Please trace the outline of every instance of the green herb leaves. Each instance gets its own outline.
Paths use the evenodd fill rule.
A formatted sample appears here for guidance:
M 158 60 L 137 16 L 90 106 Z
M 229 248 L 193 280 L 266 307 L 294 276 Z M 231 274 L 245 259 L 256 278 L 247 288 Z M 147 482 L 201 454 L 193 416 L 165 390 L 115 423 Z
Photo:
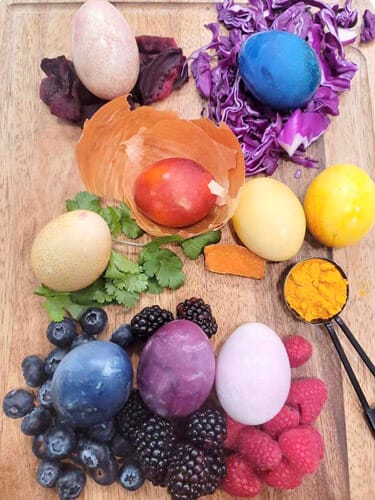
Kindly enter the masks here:
M 101 207 L 100 198 L 95 195 L 85 191 L 76 194 L 75 199 L 66 201 L 66 207 L 68 211 L 80 209 L 93 211 L 102 216 L 107 223 L 114 237 L 118 236 L 122 233 L 131 239 L 135 239 L 143 235 L 144 231 L 140 228 L 131 216 L 130 210 L 123 202 L 120 207 L 112 206 Z
M 214 244 L 218 243 L 221 239 L 221 230 L 211 231 L 201 235 L 187 239 L 181 242 L 181 246 L 185 255 L 190 259 L 193 260 L 197 259 L 200 254 L 202 253 L 205 246 L 210 244 Z
M 164 246 L 173 243 L 181 246 L 184 253 L 189 259 L 194 260 L 202 253 L 205 246 L 220 241 L 221 237 L 221 231 L 212 231 L 205 234 L 184 240 L 179 235 L 174 235 L 157 238 L 146 244 L 127 243 L 134 245 L 140 245 L 141 249 L 136 262 L 113 250 L 107 267 L 102 276 L 87 288 L 73 292 L 57 292 L 43 285 L 39 286 L 34 293 L 46 298 L 45 308 L 51 320 L 57 322 L 61 321 L 67 313 L 77 320 L 87 308 L 94 306 L 99 307 L 109 304 L 117 304 L 130 308 L 134 307 L 140 298 L 141 293 L 161 294 L 166 287 L 173 290 L 180 288 L 185 283 L 185 275 L 183 271 L 183 261 L 175 252 Z M 114 238 L 122 234 L 132 239 L 137 238 L 142 235 L 143 231 L 132 218 L 129 208 L 123 203 L 119 206 L 110 206 L 102 207 L 99 197 L 87 192 L 78 192 L 74 199 L 66 201 L 66 207 L 68 211 L 79 209 L 90 210 L 95 212 L 104 218 L 108 225 Z M 126 245 L 126 240 L 120 242 Z

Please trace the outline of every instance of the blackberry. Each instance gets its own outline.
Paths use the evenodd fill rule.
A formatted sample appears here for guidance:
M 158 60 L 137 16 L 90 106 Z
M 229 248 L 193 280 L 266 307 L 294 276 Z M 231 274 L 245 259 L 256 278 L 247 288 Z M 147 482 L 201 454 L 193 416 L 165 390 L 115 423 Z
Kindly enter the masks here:
M 118 429 L 120 434 L 134 446 L 137 430 L 142 424 L 152 416 L 151 411 L 147 408 L 142 399 L 138 390 L 137 389 L 133 389 L 126 403 L 120 412 L 117 417 Z
M 200 448 L 207 450 L 216 449 L 222 447 L 226 437 L 226 421 L 224 413 L 218 410 L 203 409 L 195 412 L 188 418 L 186 429 L 186 435 L 189 442 Z
M 201 328 L 207 336 L 209 338 L 213 336 L 217 331 L 218 327 L 215 319 L 212 314 L 211 307 L 202 300 L 204 299 L 198 298 L 193 297 L 186 300 L 178 305 L 176 311 L 178 319 L 184 319 L 192 321 L 201 327 Z
M 226 459 L 224 447 L 221 447 L 214 450 L 210 450 L 210 452 L 207 452 L 207 457 L 210 463 L 211 474 L 211 478 L 216 481 L 217 486 L 226 475 L 226 462 L 225 457 Z
M 173 500 L 196 500 L 198 497 L 212 494 L 216 490 L 218 483 L 218 478 L 212 474 L 211 463 L 211 459 L 206 455 L 204 451 L 194 447 L 190 444 L 179 444 L 176 448 L 169 466 L 167 477 L 167 489 Z
M 174 319 L 173 314 L 169 311 L 162 309 L 157 305 L 150 307 L 146 307 L 140 311 L 137 315 L 135 315 L 131 321 L 131 329 L 133 334 L 135 338 L 143 341 L 147 341 L 160 327 Z
M 175 444 L 175 439 L 174 430 L 171 424 L 166 420 L 158 416 L 152 416 L 142 425 L 138 431 L 136 439 L 136 450 L 139 461 L 147 479 L 151 481 L 154 485 L 158 485 L 165 486 L 166 482 L 166 475 L 170 462 Z

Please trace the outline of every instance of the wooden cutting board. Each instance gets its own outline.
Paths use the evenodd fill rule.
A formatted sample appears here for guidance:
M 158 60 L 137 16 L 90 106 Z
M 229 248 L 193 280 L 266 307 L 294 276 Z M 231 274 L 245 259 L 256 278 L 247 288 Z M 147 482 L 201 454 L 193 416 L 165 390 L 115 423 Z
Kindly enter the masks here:
M 1 174 L 0 291 L 0 398 L 12 388 L 24 385 L 20 365 L 23 357 L 34 352 L 45 356 L 50 348 L 45 336 L 48 321 L 41 299 L 32 294 L 37 284 L 30 269 L 29 254 L 34 236 L 48 221 L 64 211 L 64 201 L 83 188 L 75 164 L 74 149 L 80 130 L 53 117 L 37 95 L 42 74 L 39 68 L 41 58 L 70 54 L 70 22 L 79 4 L 68 1 L 0 0 L 0 170 Z M 262 321 L 284 336 L 295 332 L 306 336 L 314 346 L 314 357 L 302 368 L 293 370 L 293 376 L 319 376 L 328 384 L 329 399 L 317 424 L 324 437 L 326 450 L 324 459 L 316 475 L 305 479 L 302 486 L 293 492 L 283 493 L 264 487 L 261 499 L 369 500 L 375 497 L 375 443 L 366 425 L 353 390 L 324 331 L 295 321 L 287 312 L 281 297 L 282 275 L 291 262 L 268 265 L 266 278 L 260 282 L 211 274 L 205 270 L 202 258 L 195 262 L 186 262 L 187 282 L 180 290 L 157 297 L 145 296 L 138 308 L 155 303 L 173 310 L 179 301 L 191 296 L 201 296 L 211 304 L 219 324 L 219 331 L 214 340 L 216 351 L 229 334 L 243 322 Z M 375 179 L 374 119 L 375 103 L 375 44 L 348 49 L 348 54 L 360 66 L 351 91 L 341 97 L 341 115 L 334 120 L 324 138 L 310 149 L 311 155 L 318 159 L 321 167 L 338 162 L 352 162 L 369 171 Z M 350 301 L 343 315 L 371 357 L 375 358 L 374 324 L 375 316 L 375 230 L 360 243 L 350 248 L 332 252 L 320 246 L 308 236 L 298 257 L 331 256 L 347 271 L 350 282 Z M 135 1 L 117 4 L 137 33 L 174 36 L 187 55 L 211 38 L 202 25 L 216 20 L 214 1 L 177 2 Z M 37 462 L 31 452 L 31 440 L 19 432 L 20 423 L 0 416 L 0 496 L 1 500 L 48 499 L 56 498 L 55 493 L 40 488 L 34 479 Z M 130 495 L 115 485 L 104 489 L 89 479 L 84 496 L 85 500 L 132 498 L 140 500 L 168 498 L 165 490 L 149 485 Z M 162 108 L 176 110 L 185 118 L 198 118 L 202 104 L 191 82 L 158 106 Z M 301 179 L 294 179 L 297 166 L 285 162 L 276 174 L 302 198 L 307 185 L 317 172 L 303 170 Z M 349 356 L 370 401 L 375 403 L 375 386 L 355 354 Z M 131 318 L 134 312 L 112 307 L 109 311 L 110 330 Z M 353 1 L 355 6 L 371 8 L 370 1 Z M 233 236 L 228 228 L 224 232 L 224 240 L 231 241 Z M 213 498 L 228 499 L 226 494 L 219 492 Z

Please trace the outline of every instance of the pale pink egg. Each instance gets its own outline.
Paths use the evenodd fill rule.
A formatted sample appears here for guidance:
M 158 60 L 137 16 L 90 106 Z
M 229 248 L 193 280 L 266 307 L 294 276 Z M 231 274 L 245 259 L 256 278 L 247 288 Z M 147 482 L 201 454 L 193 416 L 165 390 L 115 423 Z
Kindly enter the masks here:
M 289 392 L 291 380 L 291 370 L 286 350 L 280 338 L 272 329 L 261 323 L 247 323 L 242 325 L 233 332 L 223 345 L 218 356 L 216 368 L 216 390 L 218 398 L 225 412 L 232 418 L 238 422 L 249 425 L 258 425 L 268 421 L 278 413 L 286 401 Z

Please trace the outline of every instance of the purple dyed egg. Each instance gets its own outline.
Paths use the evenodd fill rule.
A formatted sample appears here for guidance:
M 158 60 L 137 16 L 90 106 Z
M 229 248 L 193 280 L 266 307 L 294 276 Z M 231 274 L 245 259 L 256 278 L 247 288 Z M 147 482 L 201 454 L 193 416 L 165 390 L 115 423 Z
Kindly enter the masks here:
M 207 398 L 213 386 L 215 375 L 215 359 L 212 347 L 207 337 L 199 326 L 189 320 L 176 320 L 166 324 L 160 328 L 146 344 L 141 355 L 137 375 L 138 388 L 144 401 L 151 410 L 163 417 L 181 417 L 186 416 L 199 409 Z

